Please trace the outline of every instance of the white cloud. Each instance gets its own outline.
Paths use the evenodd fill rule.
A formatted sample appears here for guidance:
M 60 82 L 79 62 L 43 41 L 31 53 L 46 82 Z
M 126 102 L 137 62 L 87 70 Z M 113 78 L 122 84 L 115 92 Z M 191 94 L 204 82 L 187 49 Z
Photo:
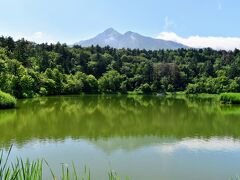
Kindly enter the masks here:
M 208 37 L 201 36 L 195 35 L 197 36 L 182 37 L 173 32 L 162 32 L 156 37 L 159 39 L 167 40 L 176 42 L 181 43 L 190 47 L 197 48 L 206 48 L 208 47 L 219 50 L 221 49 L 225 50 L 229 50 L 240 49 L 240 37 L 222 37 L 206 36 Z
M 25 36 L 25 38 L 31 41 L 38 43 L 55 43 L 57 42 L 53 40 L 51 36 L 45 33 L 41 32 L 37 32 L 33 33 L 33 35 L 27 36 Z
M 53 37 L 50 35 L 43 32 L 35 32 L 31 34 L 15 33 L 7 32 L 9 33 L 3 32 L 0 31 L 0 35 L 6 36 L 10 36 L 14 38 L 16 40 L 24 38 L 24 39 L 38 43 L 54 43 L 54 44 L 58 41 L 55 41 Z
M 34 38 L 38 39 L 42 39 L 44 37 L 44 33 L 42 32 L 35 32 L 33 35 Z
M 230 138 L 226 138 L 228 137 L 219 139 L 221 138 L 202 139 L 186 139 L 179 141 L 171 143 L 160 144 L 153 147 L 159 152 L 162 153 L 167 153 L 167 154 L 176 152 L 177 151 L 184 149 L 190 151 L 223 151 L 227 152 L 236 151 L 240 151 L 240 141 Z

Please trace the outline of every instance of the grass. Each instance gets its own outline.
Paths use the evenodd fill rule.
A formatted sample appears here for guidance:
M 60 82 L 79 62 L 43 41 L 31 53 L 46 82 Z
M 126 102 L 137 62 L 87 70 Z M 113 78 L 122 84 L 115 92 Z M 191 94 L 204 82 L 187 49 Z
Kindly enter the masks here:
M 226 104 L 240 104 L 240 93 L 223 93 L 220 95 L 220 99 L 221 103 Z
M 52 180 L 57 180 L 57 177 L 51 168 L 46 160 L 39 160 L 30 162 L 29 160 L 25 161 L 25 162 L 21 159 L 16 159 L 16 163 L 11 163 L 9 162 L 9 158 L 11 151 L 12 147 L 11 146 L 6 156 L 5 158 L 2 151 L 0 151 L 0 180 L 43 180 L 43 165 L 46 165 L 49 170 L 51 174 Z M 60 179 L 63 180 L 91 180 L 91 176 L 90 169 L 88 169 L 85 165 L 83 173 L 78 173 L 78 172 L 73 161 L 71 167 L 66 166 L 62 164 Z M 122 178 L 112 171 L 111 170 L 108 174 L 108 180 L 121 180 Z M 129 178 L 126 178 L 126 180 L 129 180 Z
M 10 163 L 8 162 L 11 150 L 11 147 L 6 157 L 7 158 L 4 158 L 3 153 L 3 151 L 1 151 L 0 160 L 0 180 L 38 180 L 42 179 L 42 161 L 39 160 L 34 162 L 30 162 L 28 159 L 26 162 L 22 162 L 24 161 L 20 159 L 17 159 L 15 163 L 8 164 Z
M 13 108 L 16 106 L 16 99 L 12 96 L 9 94 L 5 93 L 1 91 L 0 92 L 0 109 L 4 109 Z

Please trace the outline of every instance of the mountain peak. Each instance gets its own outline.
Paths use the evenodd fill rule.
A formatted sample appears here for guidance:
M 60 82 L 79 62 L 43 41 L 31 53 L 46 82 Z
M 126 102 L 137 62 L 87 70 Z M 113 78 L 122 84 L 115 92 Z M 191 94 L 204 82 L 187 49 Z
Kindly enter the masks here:
M 124 35 L 132 34 L 136 34 L 135 33 L 131 31 L 127 31 Z
M 124 36 L 131 37 L 140 37 L 141 35 L 135 32 L 129 31 L 127 31 L 124 35 Z
M 182 44 L 176 42 L 157 39 L 147 37 L 131 31 L 127 31 L 126 33 L 122 34 L 117 31 L 113 28 L 109 28 L 95 37 L 94 38 L 76 43 L 78 45 L 80 45 L 84 47 L 88 47 L 92 45 L 98 45 L 102 47 L 109 46 L 115 48 L 120 48 L 141 49 L 154 50 L 165 49 L 173 49 L 184 48 L 188 48 L 188 47 Z
M 113 28 L 109 28 L 107 29 L 102 33 L 107 34 L 114 34 L 112 33 L 117 34 L 121 34 Z

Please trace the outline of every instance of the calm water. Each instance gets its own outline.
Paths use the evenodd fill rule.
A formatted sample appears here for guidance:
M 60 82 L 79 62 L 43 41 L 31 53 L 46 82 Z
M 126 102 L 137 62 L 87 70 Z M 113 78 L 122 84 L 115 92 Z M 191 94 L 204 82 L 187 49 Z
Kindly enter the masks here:
M 107 173 L 110 169 L 114 170 L 124 177 L 128 176 L 133 180 L 189 180 L 226 180 L 240 175 L 240 107 L 236 106 L 228 107 L 221 106 L 213 99 L 204 99 L 170 98 L 166 99 L 152 96 L 143 97 L 139 96 L 131 97 L 114 95 L 110 96 L 99 96 L 90 95 L 86 96 L 74 96 L 41 98 L 18 101 L 18 110 L 0 110 L 0 148 L 7 150 L 11 144 L 14 144 L 11 159 L 18 157 L 34 159 L 45 158 L 57 173 L 61 166 L 61 162 L 71 164 L 72 160 L 82 166 L 87 165 L 91 170 L 92 178 L 98 180 L 107 179 Z M 45 171 L 45 176 L 48 177 L 49 173 Z

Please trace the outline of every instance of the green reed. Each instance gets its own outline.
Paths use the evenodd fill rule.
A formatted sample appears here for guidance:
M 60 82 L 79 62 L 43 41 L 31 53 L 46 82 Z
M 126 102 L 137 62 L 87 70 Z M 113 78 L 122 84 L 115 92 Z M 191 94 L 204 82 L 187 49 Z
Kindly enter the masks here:
M 40 160 L 32 161 L 28 160 L 24 161 L 21 159 L 17 158 L 15 162 L 9 162 L 9 159 L 12 148 L 12 146 L 11 146 L 5 158 L 3 150 L 0 150 L 0 180 L 42 180 L 43 178 L 43 165 L 46 165 L 50 172 L 53 180 L 58 180 L 58 179 L 54 172 L 46 160 Z M 83 173 L 79 173 L 76 168 L 76 167 L 73 161 L 70 167 L 65 165 L 66 164 L 62 164 L 61 171 L 61 175 L 60 179 L 63 180 L 91 180 L 91 174 L 90 169 L 88 169 L 85 165 Z M 121 180 L 122 178 L 112 171 L 111 170 L 108 174 L 108 180 Z M 129 178 L 126 178 L 126 180 L 129 180 Z

